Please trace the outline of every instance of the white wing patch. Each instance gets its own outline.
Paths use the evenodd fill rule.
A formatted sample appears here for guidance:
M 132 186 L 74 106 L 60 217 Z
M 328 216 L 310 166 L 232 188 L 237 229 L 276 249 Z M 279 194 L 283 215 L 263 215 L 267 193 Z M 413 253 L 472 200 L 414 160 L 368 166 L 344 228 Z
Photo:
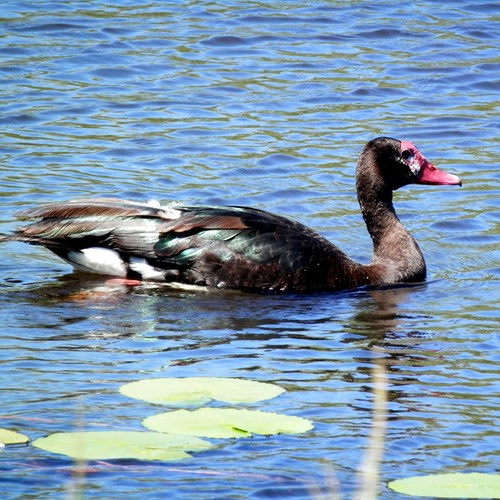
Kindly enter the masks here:
M 112 276 L 127 277 L 127 265 L 116 251 L 100 247 L 91 247 L 80 250 L 73 250 L 67 253 L 66 259 L 75 269 L 84 272 L 100 274 Z
M 151 199 L 146 202 L 146 205 L 155 208 L 161 208 L 161 205 L 159 201 L 155 199 Z
M 146 280 L 163 281 L 165 280 L 165 271 L 160 270 L 148 264 L 145 259 L 133 257 L 130 261 L 129 268 L 141 275 L 142 279 Z
M 161 215 L 167 219 L 170 220 L 177 219 L 182 215 L 181 211 L 176 209 L 171 206 L 167 205 L 168 206 L 162 206 L 161 209 Z

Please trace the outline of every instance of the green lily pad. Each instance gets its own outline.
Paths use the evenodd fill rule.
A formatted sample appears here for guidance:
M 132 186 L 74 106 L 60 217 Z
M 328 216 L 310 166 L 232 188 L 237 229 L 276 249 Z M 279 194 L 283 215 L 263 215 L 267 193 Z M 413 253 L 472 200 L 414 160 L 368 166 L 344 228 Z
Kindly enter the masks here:
M 146 379 L 122 385 L 119 390 L 123 395 L 153 403 L 177 406 L 185 405 L 200 406 L 212 400 L 220 401 L 234 404 L 243 403 L 252 403 L 273 398 L 286 391 L 282 388 L 273 384 L 241 379 L 212 377 L 192 377 L 188 378 L 160 378 Z
M 0 427 L 0 443 L 5 444 L 15 444 L 26 443 L 30 440 L 28 437 L 20 433 L 6 429 Z
M 480 473 L 452 473 L 450 474 L 440 474 L 424 476 L 418 476 L 389 482 L 388 487 L 397 492 L 409 495 L 428 497 L 441 498 L 474 499 L 485 499 L 500 498 L 500 475 Z
M 208 449 L 213 446 L 206 441 L 197 438 L 159 433 L 135 431 L 130 432 L 120 431 L 98 431 L 96 432 L 79 432 L 57 433 L 35 440 L 32 445 L 41 449 L 55 453 L 63 454 L 76 459 L 84 460 L 117 459 L 130 458 L 144 460 L 178 460 L 191 457 L 186 451 L 200 451 Z
M 184 435 L 220 438 L 245 437 L 250 437 L 252 433 L 266 435 L 283 433 L 290 434 L 306 432 L 314 427 L 309 420 L 298 417 L 260 411 L 255 411 L 244 409 L 202 408 L 193 411 L 185 410 L 178 410 L 150 416 L 143 420 L 143 424 L 146 428 L 160 432 L 166 432 Z

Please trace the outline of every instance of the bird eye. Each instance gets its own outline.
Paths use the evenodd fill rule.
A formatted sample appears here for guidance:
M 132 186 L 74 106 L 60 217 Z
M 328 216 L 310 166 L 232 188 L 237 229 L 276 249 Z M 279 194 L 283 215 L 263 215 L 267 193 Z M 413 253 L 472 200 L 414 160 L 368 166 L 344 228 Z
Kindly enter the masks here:
M 405 151 L 402 151 L 401 155 L 403 159 L 408 160 L 413 156 L 411 151 L 407 150 L 403 150 Z

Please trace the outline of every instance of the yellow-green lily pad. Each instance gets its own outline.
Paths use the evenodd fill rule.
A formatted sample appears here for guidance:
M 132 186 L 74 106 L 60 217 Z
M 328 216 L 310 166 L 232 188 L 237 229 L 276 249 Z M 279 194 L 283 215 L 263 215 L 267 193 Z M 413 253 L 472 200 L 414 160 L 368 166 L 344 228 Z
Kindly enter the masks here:
M 212 400 L 220 401 L 234 404 L 245 403 L 252 403 L 273 398 L 283 393 L 285 389 L 273 384 L 234 378 L 210 377 L 192 377 L 188 378 L 161 378 L 145 379 L 122 385 L 119 390 L 124 395 L 149 402 L 174 406 L 200 406 Z
M 449 474 L 441 474 L 413 477 L 392 481 L 388 483 L 388 487 L 397 492 L 409 495 L 424 497 L 443 498 L 470 499 L 487 499 L 500 498 L 500 475 L 481 473 L 451 473 Z
M 242 409 L 206 408 L 201 408 L 193 411 L 185 410 L 179 410 L 157 414 L 143 419 L 143 424 L 146 428 L 156 431 L 173 433 L 183 435 L 220 438 L 249 437 L 253 434 L 269 435 L 283 433 L 290 434 L 306 432 L 314 427 L 311 421 L 302 418 L 275 413 Z
M 62 454 L 80 460 L 121 459 L 126 458 L 144 460 L 178 460 L 191 457 L 188 451 L 202 451 L 212 447 L 211 443 L 197 438 L 153 432 L 129 431 L 91 431 L 87 432 L 77 432 L 57 433 L 33 441 L 34 446 L 50 452 Z
M 0 428 L 0 443 L 7 445 L 8 444 L 15 444 L 26 443 L 30 440 L 28 437 L 22 434 L 8 429 Z

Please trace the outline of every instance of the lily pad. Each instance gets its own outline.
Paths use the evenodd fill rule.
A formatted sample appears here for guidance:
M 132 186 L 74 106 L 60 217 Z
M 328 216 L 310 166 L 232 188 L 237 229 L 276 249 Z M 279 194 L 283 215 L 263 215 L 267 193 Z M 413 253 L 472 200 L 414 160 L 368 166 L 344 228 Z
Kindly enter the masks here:
M 480 473 L 451 473 L 412 477 L 389 482 L 388 487 L 397 492 L 409 495 L 438 498 L 477 499 L 485 499 L 500 498 L 500 475 Z
M 20 433 L 6 429 L 0 427 L 0 443 L 5 444 L 15 444 L 26 443 L 30 440 L 28 437 Z
M 178 460 L 191 457 L 187 451 L 200 451 L 208 449 L 213 446 L 208 442 L 197 438 L 159 433 L 135 431 L 130 432 L 120 431 L 98 431 L 96 432 L 79 432 L 57 433 L 35 440 L 32 444 L 41 449 L 55 453 L 63 454 L 76 459 L 84 460 L 117 459 L 129 458 L 144 460 Z
M 285 389 L 273 384 L 233 378 L 211 377 L 192 377 L 188 378 L 160 378 L 146 379 L 122 385 L 119 390 L 124 395 L 149 402 L 160 404 L 168 404 L 174 406 L 200 406 L 212 400 L 220 401 L 234 404 L 243 403 L 252 403 L 273 398 L 283 393 Z
M 146 428 L 160 432 L 166 432 L 184 435 L 220 438 L 250 437 L 252 433 L 266 435 L 285 433 L 290 434 L 305 432 L 313 428 L 313 424 L 308 420 L 299 417 L 283 415 L 275 413 L 242 409 L 203 408 L 192 411 L 186 410 L 178 410 L 150 416 L 143 420 L 143 424 Z

